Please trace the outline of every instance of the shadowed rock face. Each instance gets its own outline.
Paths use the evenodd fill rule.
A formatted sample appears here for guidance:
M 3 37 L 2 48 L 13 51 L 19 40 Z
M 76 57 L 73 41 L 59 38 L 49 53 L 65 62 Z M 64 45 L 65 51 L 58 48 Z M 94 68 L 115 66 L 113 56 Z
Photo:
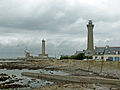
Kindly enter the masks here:
M 25 86 L 17 84 L 8 85 L 6 84 L 1 84 L 0 87 L 0 89 L 4 89 L 13 88 L 20 88 L 25 87 Z
M 6 74 L 1 73 L 0 76 L 0 81 L 7 81 L 5 80 L 12 78 Z
M 14 88 L 18 88 L 25 87 L 25 85 L 15 84 L 13 83 L 15 82 L 17 82 L 22 79 L 15 78 L 17 77 L 14 75 L 10 76 L 7 74 L 5 74 L 1 73 L 0 76 L 0 89 Z

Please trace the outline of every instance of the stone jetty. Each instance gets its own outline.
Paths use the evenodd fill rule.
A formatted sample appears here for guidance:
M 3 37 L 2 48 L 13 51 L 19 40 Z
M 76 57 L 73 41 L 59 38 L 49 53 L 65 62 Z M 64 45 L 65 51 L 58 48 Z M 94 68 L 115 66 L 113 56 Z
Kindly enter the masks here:
M 28 72 L 24 72 L 20 74 L 23 74 L 21 75 L 32 77 L 44 79 L 48 80 L 57 81 L 71 82 L 80 83 L 87 83 L 94 84 L 92 83 L 97 84 L 111 84 L 114 85 L 112 84 L 116 85 L 120 85 L 120 80 L 116 79 L 110 79 L 98 77 L 91 77 L 77 76 L 70 76 L 56 75 L 45 74 L 35 73 Z

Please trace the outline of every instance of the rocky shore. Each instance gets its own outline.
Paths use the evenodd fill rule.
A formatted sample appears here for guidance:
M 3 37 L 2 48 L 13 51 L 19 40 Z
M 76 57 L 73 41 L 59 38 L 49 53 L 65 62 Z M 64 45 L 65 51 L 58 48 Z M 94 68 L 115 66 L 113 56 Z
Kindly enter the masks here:
M 77 83 L 67 83 L 61 82 L 63 83 L 58 83 L 51 85 L 44 86 L 38 89 L 39 88 L 35 89 L 32 90 L 120 90 L 120 88 L 115 86 L 116 85 L 108 85 L 104 84 L 106 85 L 100 84 L 91 84 Z
M 22 62 L 24 61 L 20 62 L 5 62 L 1 64 L 3 65 L 0 65 L 0 69 L 6 68 L 9 69 L 39 69 L 44 68 L 50 65 L 51 65 L 49 61 L 50 60 L 28 60 L 30 61 L 26 61 Z
M 8 69 L 33 69 L 33 70 L 37 69 L 54 70 L 60 70 L 65 71 L 69 73 L 69 76 L 66 76 L 66 78 L 71 76 L 75 77 L 73 76 L 79 77 L 83 76 L 87 78 L 89 77 L 91 78 L 100 77 L 104 78 L 104 80 L 100 79 L 102 80 L 96 80 L 98 81 L 105 82 L 103 81 L 107 79 L 105 78 L 118 80 L 120 76 L 120 70 L 118 69 L 120 66 L 118 61 L 118 63 L 114 62 L 104 62 L 105 63 L 101 64 L 103 62 L 98 61 L 88 61 L 72 60 L 31 60 L 29 61 L 19 62 L 3 63 L 0 66 L 1 69 L 5 68 Z M 98 83 L 86 83 L 84 84 L 84 80 L 81 82 L 71 82 L 73 83 L 69 82 L 70 83 L 64 81 L 67 81 L 63 79 L 62 82 L 63 83 L 64 83 L 64 85 L 68 84 L 68 88 L 72 83 L 75 88 L 78 84 L 83 85 L 82 89 L 83 87 L 84 89 L 84 86 L 88 88 L 92 87 L 92 90 L 98 86 L 99 87 L 107 87 L 107 89 L 109 90 L 108 88 L 112 88 L 117 87 L 115 88 L 120 88 L 120 87 L 117 83 L 116 85 L 113 84 L 117 82 L 115 81 L 116 82 L 110 81 L 113 85 L 109 84 L 111 83 L 106 83 L 104 86 L 104 83 L 99 83 L 101 85 L 98 85 Z M 60 84 L 49 85 L 51 86 L 47 85 L 46 88 L 49 87 L 58 87 L 56 88 L 62 87 L 59 85 L 63 85 L 59 83 L 61 82 L 58 83 Z M 55 82 L 60 80 L 57 80 L 59 79 L 55 80 Z M 68 90 L 66 89 L 61 89 L 64 90 Z M 49 89 L 47 90 L 51 90 L 53 89 Z M 86 86 L 87 84 L 89 87 Z M 41 87 L 40 90 L 42 90 L 41 88 L 43 87 Z M 44 74 L 43 76 L 45 76 Z M 61 76 L 60 78 L 62 78 Z M 48 79 L 47 77 L 46 79 Z M 75 78 L 74 80 L 76 80 Z M 71 90 L 73 90 L 72 88 Z M 104 66 L 101 66 L 102 65 Z M 45 86 L 44 87 L 45 89 Z M 79 90 L 80 88 L 78 89 Z
M 56 75 L 44 74 L 34 73 L 28 72 L 25 72 L 21 73 L 21 74 L 26 76 L 40 78 L 49 80 L 58 81 L 70 82 L 81 83 L 87 83 L 92 84 L 90 83 L 94 84 L 98 84 L 96 83 L 103 84 L 107 84 L 114 85 L 112 84 L 116 85 L 120 85 L 120 80 L 114 79 L 109 79 L 97 77 L 91 77 L 77 76 L 70 76 Z
M 10 76 L 7 74 L 5 74 L 1 73 L 0 76 L 0 89 L 5 89 L 9 88 L 7 89 L 12 88 L 18 88 L 27 87 L 25 85 L 15 84 L 15 82 L 17 82 L 23 79 L 19 79 L 14 75 Z
M 118 69 L 120 65 L 118 64 L 120 63 L 110 62 L 106 62 L 103 67 L 102 71 L 100 70 L 101 68 L 101 62 L 95 61 L 89 61 L 91 62 L 86 61 L 72 60 L 31 60 L 29 61 L 19 62 L 3 63 L 0 66 L 1 69 L 5 68 L 10 69 L 35 69 L 33 70 L 38 69 L 54 70 L 62 70 L 70 72 L 71 75 L 80 76 L 98 76 L 108 78 L 115 79 L 119 79 L 120 77 L 120 70 Z

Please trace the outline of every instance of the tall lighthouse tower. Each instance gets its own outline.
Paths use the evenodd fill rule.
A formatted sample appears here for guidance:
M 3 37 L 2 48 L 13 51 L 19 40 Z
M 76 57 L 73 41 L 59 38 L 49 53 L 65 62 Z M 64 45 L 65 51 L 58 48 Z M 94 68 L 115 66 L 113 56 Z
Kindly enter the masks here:
M 88 25 L 87 23 L 88 35 L 87 50 L 91 53 L 89 54 L 93 54 L 94 50 L 93 35 L 93 33 L 94 23 L 93 25 L 92 20 L 89 20 Z
M 45 55 L 45 40 L 42 40 L 42 54 Z

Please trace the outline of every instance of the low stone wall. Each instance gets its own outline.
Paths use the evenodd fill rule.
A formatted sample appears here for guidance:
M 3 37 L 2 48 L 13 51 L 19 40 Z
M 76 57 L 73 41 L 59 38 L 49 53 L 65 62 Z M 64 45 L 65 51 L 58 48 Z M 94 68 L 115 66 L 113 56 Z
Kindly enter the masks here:
M 60 81 L 68 82 L 83 83 L 87 83 L 102 84 L 111 84 L 114 85 L 112 84 L 119 85 L 120 85 L 120 80 L 114 79 L 109 79 L 97 77 L 90 77 L 76 76 L 67 76 L 55 75 L 43 74 L 35 73 L 27 72 L 23 72 L 22 75 L 26 76 L 39 78 L 48 80 L 52 80 L 55 81 L 53 80 Z
M 74 66 L 76 66 L 78 68 L 85 70 L 94 72 L 104 76 L 108 76 L 117 77 L 120 79 L 120 62 L 105 61 L 80 61 L 82 62 L 77 62 L 79 63 L 79 67 L 78 64 Z
M 106 61 L 100 61 L 90 60 L 86 61 L 82 60 L 72 60 L 68 59 L 70 60 L 62 60 L 58 62 L 60 63 L 61 61 L 61 64 L 55 66 L 55 63 L 53 67 L 53 68 L 58 69 L 69 70 L 74 72 L 76 70 L 80 70 L 78 69 L 83 70 L 93 72 L 102 76 L 107 77 L 105 76 L 110 77 L 117 78 L 118 79 L 119 78 L 120 80 L 120 62 Z

